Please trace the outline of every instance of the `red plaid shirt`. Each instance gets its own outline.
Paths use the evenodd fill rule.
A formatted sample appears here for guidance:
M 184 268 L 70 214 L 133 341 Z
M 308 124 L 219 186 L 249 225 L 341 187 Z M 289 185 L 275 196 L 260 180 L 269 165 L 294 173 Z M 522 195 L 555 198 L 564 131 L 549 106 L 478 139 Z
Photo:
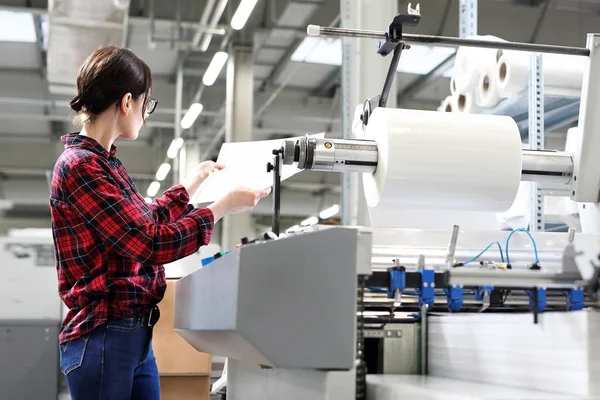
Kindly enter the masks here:
M 115 154 L 115 146 L 108 152 L 94 140 L 76 133 L 72 133 L 61 138 L 66 147 L 54 168 L 50 200 L 57 272 L 60 297 L 69 309 L 62 326 L 59 342 L 63 343 L 86 334 L 111 319 L 128 316 L 137 311 L 147 310 L 162 300 L 166 286 L 163 264 L 175 261 L 191 254 L 210 241 L 213 227 L 213 213 L 208 209 L 196 209 L 188 204 L 189 196 L 183 186 L 177 185 L 165 191 L 163 196 L 149 205 L 138 192 L 130 176 Z

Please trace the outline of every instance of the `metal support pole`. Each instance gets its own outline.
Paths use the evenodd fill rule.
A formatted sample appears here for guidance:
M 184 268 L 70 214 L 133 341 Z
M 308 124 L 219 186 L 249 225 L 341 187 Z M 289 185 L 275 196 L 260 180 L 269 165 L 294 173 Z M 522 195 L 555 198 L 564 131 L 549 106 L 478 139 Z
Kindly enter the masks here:
M 459 35 L 461 38 L 465 38 L 477 35 L 478 25 L 478 0 L 460 0 L 459 5 Z
M 267 163 L 267 172 L 273 172 L 273 189 L 272 232 L 279 237 L 280 231 L 280 215 L 281 193 L 281 178 L 282 160 L 283 148 L 273 150 L 273 163 Z
M 428 315 L 429 305 L 424 303 L 421 309 L 421 341 L 420 345 L 421 349 L 421 375 L 428 375 L 428 360 L 427 362 L 428 354 L 427 350 L 428 346 L 427 340 L 428 336 Z
M 529 148 L 533 150 L 540 150 L 544 148 L 544 93 L 542 54 L 531 54 L 529 85 Z M 532 182 L 532 203 L 531 212 L 532 220 L 530 224 L 530 232 L 541 231 L 545 230 L 544 213 L 544 197 L 538 188 L 537 182 Z
M 250 141 L 252 136 L 253 116 L 254 79 L 253 70 L 253 46 L 245 43 L 232 45 L 229 51 L 228 67 L 227 72 L 226 105 L 225 142 L 231 142 Z M 222 248 L 226 250 L 234 248 L 239 243 L 241 238 L 254 235 L 250 213 L 239 214 L 226 216 L 223 220 L 223 229 Z
M 176 139 L 181 137 L 182 133 L 181 121 L 182 115 L 183 83 L 184 78 L 183 73 L 183 58 L 179 57 L 176 70 L 176 84 L 175 103 L 174 126 L 174 138 Z M 178 154 L 172 163 L 172 175 L 173 185 L 179 184 L 179 156 Z
M 127 47 L 128 45 L 129 31 L 129 20 L 130 0 L 126 0 L 126 4 L 124 9 L 123 28 L 123 33 L 121 45 L 123 47 Z
M 353 138 L 352 129 L 355 108 L 360 102 L 357 83 L 360 75 L 359 50 L 360 43 L 352 38 L 342 38 L 342 56 L 341 79 L 342 96 L 341 105 L 341 120 L 342 138 L 349 139 Z M 348 225 L 353 226 L 357 225 L 357 212 L 359 194 L 358 187 L 358 175 L 350 173 L 343 173 L 341 177 L 341 216 L 343 225 Z M 340 4 L 341 28 L 357 27 L 359 23 L 359 10 L 360 6 L 358 2 L 354 0 L 341 0 Z
M 446 269 L 450 269 L 453 265 L 455 260 L 455 254 L 458 237 L 460 229 L 459 225 L 454 225 L 452 230 L 447 252 L 446 257 L 445 263 Z
M 342 124 L 342 139 L 353 139 L 352 124 L 356 107 L 380 92 L 390 65 L 390 57 L 381 57 L 376 53 L 377 49 L 376 44 L 349 38 L 342 39 L 343 52 L 341 80 L 342 96 L 341 106 Z M 397 13 L 397 0 L 340 0 L 341 26 L 345 28 L 355 27 L 364 28 L 386 28 Z M 362 189 L 362 177 L 357 174 L 343 173 L 341 179 L 342 195 L 341 204 L 342 224 L 347 225 L 365 225 L 369 223 L 368 212 Z M 397 95 L 397 87 L 395 81 L 391 88 L 387 106 L 391 108 L 396 107 Z

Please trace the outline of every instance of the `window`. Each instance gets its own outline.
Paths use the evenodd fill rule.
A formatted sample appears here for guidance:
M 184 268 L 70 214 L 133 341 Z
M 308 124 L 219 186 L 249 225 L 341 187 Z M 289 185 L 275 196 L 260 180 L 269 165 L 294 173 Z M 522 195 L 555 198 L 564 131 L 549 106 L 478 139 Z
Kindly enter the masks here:
M 0 11 L 0 41 L 36 43 L 37 39 L 33 16 L 31 13 L 6 11 Z

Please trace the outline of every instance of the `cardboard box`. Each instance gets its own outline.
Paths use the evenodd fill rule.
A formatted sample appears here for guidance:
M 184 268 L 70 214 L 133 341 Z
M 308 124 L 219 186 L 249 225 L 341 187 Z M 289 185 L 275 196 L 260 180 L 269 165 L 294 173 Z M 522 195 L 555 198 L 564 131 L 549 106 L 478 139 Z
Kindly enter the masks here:
M 199 352 L 195 349 L 174 331 L 174 298 L 175 284 L 176 280 L 167 280 L 167 287 L 164 298 L 159 304 L 161 316 L 158 322 L 154 328 L 153 339 L 153 348 L 157 361 L 158 368 L 160 376 L 203 376 L 210 375 L 211 369 L 211 355 Z
M 161 390 L 161 400 L 210 400 L 210 377 L 202 376 L 161 376 L 160 380 Z

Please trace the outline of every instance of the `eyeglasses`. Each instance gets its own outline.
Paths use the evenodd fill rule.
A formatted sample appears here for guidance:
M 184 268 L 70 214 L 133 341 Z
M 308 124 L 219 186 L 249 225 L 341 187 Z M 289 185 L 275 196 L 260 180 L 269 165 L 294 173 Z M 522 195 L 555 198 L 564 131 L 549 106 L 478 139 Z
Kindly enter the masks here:
M 154 99 L 150 99 L 147 104 L 146 107 L 146 114 L 152 114 L 156 108 L 158 103 L 158 100 Z

